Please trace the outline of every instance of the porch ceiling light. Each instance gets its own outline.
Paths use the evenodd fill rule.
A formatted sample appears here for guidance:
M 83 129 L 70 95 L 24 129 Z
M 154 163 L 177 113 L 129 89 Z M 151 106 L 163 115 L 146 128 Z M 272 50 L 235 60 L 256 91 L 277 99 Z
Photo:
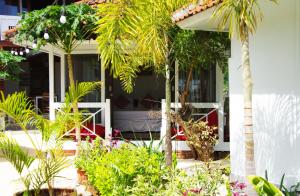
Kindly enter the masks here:
M 30 52 L 29 48 L 27 47 L 29 46 L 26 46 L 25 51 L 27 54 Z
M 44 34 L 44 39 L 48 40 L 49 38 L 49 36 L 47 28 L 46 27 Z
M 18 55 L 18 52 L 16 51 L 13 53 L 16 55 Z
M 14 49 L 12 49 L 11 52 L 11 54 L 14 54 Z
M 63 7 L 61 13 L 60 19 L 60 23 L 65 24 L 67 19 L 66 20 L 65 11 L 65 0 L 63 0 Z
M 22 56 L 24 55 L 22 54 L 24 54 L 22 50 L 20 50 L 19 55 Z
M 37 47 L 37 40 L 35 39 L 33 43 L 32 48 L 36 49 Z

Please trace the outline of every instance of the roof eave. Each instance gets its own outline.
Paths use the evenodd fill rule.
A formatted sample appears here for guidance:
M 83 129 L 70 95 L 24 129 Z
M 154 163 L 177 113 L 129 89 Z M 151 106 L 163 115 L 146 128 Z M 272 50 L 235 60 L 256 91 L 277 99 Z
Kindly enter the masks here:
M 217 5 L 215 6 L 210 8 L 199 13 L 197 13 L 184 19 L 177 22 L 176 23 L 180 28 L 185 29 L 195 30 L 212 31 L 220 31 L 224 32 L 228 31 L 228 30 L 227 26 L 225 29 L 221 30 L 220 29 L 218 23 L 219 25 L 219 19 L 217 18 L 213 18 L 213 12 L 221 5 Z

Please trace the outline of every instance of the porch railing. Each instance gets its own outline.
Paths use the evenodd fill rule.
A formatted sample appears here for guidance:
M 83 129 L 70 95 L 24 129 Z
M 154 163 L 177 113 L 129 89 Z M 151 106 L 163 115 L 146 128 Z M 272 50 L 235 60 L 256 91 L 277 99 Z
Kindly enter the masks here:
M 205 113 L 195 113 L 191 114 L 194 116 L 199 116 L 200 119 L 204 119 L 207 121 L 210 114 L 214 113 L 212 112 L 217 112 L 218 116 L 218 143 L 215 147 L 215 151 L 229 151 L 229 142 L 225 142 L 224 139 L 224 116 L 223 105 L 220 103 L 188 103 L 191 104 L 194 108 L 199 109 L 208 109 L 209 111 Z M 162 140 L 165 137 L 166 133 L 166 104 L 165 100 L 162 100 L 162 118 L 161 137 Z M 176 110 L 180 108 L 181 108 L 181 104 L 179 103 L 171 103 L 171 109 Z M 179 131 L 178 135 L 183 135 L 183 133 Z M 173 138 L 177 137 L 175 135 Z
M 105 129 L 105 137 L 106 139 L 110 138 L 112 133 L 111 124 L 110 100 L 110 99 L 106 99 L 106 101 L 104 102 L 79 102 L 78 104 L 78 108 L 81 109 L 96 109 L 96 111 L 94 112 L 84 112 L 82 116 L 86 116 L 80 124 L 80 128 L 83 128 L 89 132 L 89 133 L 97 136 L 96 131 L 96 116 L 101 115 L 101 124 L 104 125 Z M 53 107 L 56 111 L 63 107 L 64 103 L 57 102 L 53 102 Z M 65 135 L 71 135 L 71 132 L 75 130 L 75 127 L 72 128 L 65 133 Z M 92 129 L 86 126 L 86 123 L 90 121 L 92 121 Z

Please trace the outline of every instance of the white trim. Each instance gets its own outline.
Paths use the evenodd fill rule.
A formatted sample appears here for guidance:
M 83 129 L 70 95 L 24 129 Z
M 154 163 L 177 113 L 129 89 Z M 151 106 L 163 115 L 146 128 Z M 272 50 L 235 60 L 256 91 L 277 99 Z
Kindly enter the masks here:
M 218 19 L 213 19 L 212 17 L 214 10 L 220 6 L 215 6 L 213 7 L 201 12 L 182 20 L 176 23 L 180 28 L 185 29 L 197 30 L 214 31 L 221 31 L 218 26 Z M 224 29 L 224 31 L 228 31 L 228 29 Z

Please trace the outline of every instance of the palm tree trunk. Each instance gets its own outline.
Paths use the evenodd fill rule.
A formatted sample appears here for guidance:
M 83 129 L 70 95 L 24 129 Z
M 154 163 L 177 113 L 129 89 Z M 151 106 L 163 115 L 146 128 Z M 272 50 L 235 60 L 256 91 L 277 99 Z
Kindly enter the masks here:
M 68 66 L 69 80 L 71 89 L 75 89 L 75 82 L 74 78 L 73 67 L 71 55 L 70 53 L 67 53 L 67 60 Z M 80 125 L 76 124 L 75 127 L 76 141 L 77 139 L 76 151 L 75 155 L 78 156 L 80 153 L 79 147 L 81 143 L 81 136 L 80 129 Z M 73 104 L 73 111 L 75 114 L 78 113 L 78 104 L 76 100 L 74 100 L 72 104 Z
M 245 31 L 245 36 L 243 40 L 242 41 L 242 68 L 243 72 L 244 104 L 244 124 L 245 146 L 245 174 L 246 176 L 250 175 L 254 175 L 256 174 L 254 154 L 254 145 L 253 130 L 252 107 L 252 93 L 253 85 L 251 71 L 249 52 L 249 35 L 248 31 Z M 247 183 L 248 187 L 246 191 L 247 191 L 248 195 L 255 195 L 255 193 L 252 187 L 249 183 Z
M 170 115 L 171 109 L 171 89 L 170 72 L 169 57 L 167 57 L 166 72 L 166 82 L 165 86 L 166 94 L 166 126 L 165 145 L 165 152 L 166 164 L 171 167 L 172 167 L 172 151 L 171 126 L 171 113 Z

